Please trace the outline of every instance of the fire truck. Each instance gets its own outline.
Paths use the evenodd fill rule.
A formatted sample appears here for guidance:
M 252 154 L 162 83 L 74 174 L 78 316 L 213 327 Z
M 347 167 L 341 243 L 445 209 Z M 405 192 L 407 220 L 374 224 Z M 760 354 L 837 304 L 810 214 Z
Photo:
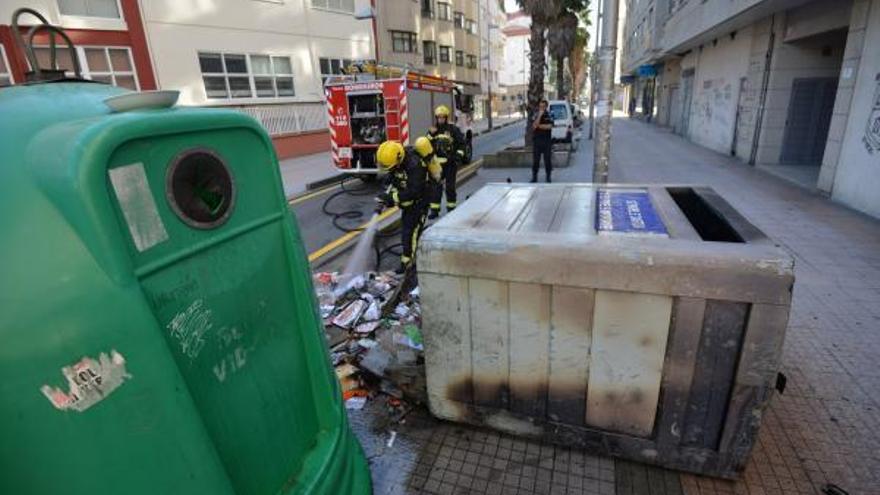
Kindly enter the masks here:
M 408 69 L 394 66 L 370 64 L 358 64 L 344 68 L 345 74 L 327 77 L 324 88 L 331 143 L 331 153 L 334 166 L 342 172 L 356 174 L 368 180 L 378 172 L 375 163 L 375 151 L 384 140 L 397 140 L 405 145 L 410 144 L 420 135 L 424 135 L 433 124 L 433 111 L 436 106 L 443 104 L 454 110 L 454 119 L 466 139 L 466 162 L 471 161 L 473 132 L 471 115 L 473 104 L 457 84 L 445 78 L 418 73 Z

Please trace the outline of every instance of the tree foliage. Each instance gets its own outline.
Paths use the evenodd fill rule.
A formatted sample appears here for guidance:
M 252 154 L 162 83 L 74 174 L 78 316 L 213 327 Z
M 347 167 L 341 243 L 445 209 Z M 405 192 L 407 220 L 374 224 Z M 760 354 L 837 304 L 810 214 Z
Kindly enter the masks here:
M 586 42 L 580 45 L 578 27 L 584 22 L 588 23 L 588 11 L 590 0 L 516 0 L 524 12 L 532 18 L 529 56 L 530 66 L 529 84 L 527 94 L 528 121 L 532 121 L 534 109 L 544 96 L 544 79 L 546 68 L 545 49 L 549 46 L 549 52 L 556 62 L 556 92 L 558 98 L 565 98 L 565 60 L 571 57 L 574 50 L 579 46 L 587 46 Z M 571 71 L 571 94 L 573 94 L 578 82 L 575 71 Z M 531 143 L 531 126 L 526 126 L 526 142 Z M 583 83 L 579 86 L 582 90 Z

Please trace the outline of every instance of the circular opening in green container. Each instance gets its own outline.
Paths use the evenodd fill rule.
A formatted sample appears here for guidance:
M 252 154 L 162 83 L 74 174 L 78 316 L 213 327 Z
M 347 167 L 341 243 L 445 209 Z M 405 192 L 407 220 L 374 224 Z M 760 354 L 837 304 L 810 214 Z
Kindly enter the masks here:
M 179 218 L 192 227 L 200 229 L 210 229 L 218 227 L 227 221 L 231 214 L 235 199 L 235 190 L 233 178 L 226 163 L 215 151 L 204 148 L 193 148 L 180 153 L 172 162 L 166 177 L 166 195 L 168 202 Z

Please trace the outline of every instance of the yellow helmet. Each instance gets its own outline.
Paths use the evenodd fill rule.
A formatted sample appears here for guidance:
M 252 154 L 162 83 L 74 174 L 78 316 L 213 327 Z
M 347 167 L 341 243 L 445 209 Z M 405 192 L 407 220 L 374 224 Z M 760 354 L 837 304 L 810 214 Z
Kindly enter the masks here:
M 417 138 L 414 144 L 414 149 L 420 156 L 424 158 L 429 156 L 434 152 L 433 147 L 430 139 L 424 136 L 420 136 L 422 137 Z
M 405 152 L 403 145 L 396 141 L 391 141 L 390 140 L 382 143 L 377 150 L 376 155 L 376 160 L 380 168 L 387 171 L 393 168 L 402 162 Z
M 435 109 L 434 113 L 435 117 L 444 117 L 448 119 L 450 116 L 450 112 L 451 114 L 449 107 L 445 105 L 440 105 L 435 108 Z

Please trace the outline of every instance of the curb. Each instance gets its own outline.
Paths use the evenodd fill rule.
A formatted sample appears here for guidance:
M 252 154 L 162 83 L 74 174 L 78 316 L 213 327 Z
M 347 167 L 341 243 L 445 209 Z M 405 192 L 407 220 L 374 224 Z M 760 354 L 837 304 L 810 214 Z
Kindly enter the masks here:
M 515 120 L 506 122 L 502 124 L 494 126 L 492 130 L 493 131 L 512 125 L 513 125 L 525 120 L 524 118 L 520 118 Z M 474 133 L 474 137 L 482 135 L 490 131 L 488 129 L 480 131 Z
M 306 192 L 315 190 L 331 184 L 336 183 L 348 176 L 348 174 L 342 173 L 338 173 L 306 184 Z

